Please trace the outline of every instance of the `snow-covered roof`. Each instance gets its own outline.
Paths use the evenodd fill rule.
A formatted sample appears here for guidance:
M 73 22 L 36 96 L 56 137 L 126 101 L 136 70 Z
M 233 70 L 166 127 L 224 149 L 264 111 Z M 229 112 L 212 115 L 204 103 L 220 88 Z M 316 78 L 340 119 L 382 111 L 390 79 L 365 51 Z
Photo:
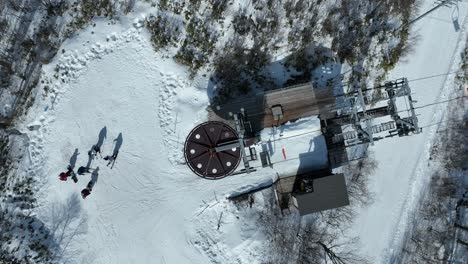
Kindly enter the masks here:
M 254 146 L 258 154 L 264 152 L 268 154 L 275 174 L 280 177 L 286 177 L 324 168 L 328 166 L 328 160 L 326 143 L 320 129 L 320 121 L 317 116 L 312 116 L 293 121 L 288 122 L 278 127 L 266 128 L 261 131 L 260 136 L 261 140 Z M 258 160 L 250 164 L 255 167 L 261 167 L 260 161 Z

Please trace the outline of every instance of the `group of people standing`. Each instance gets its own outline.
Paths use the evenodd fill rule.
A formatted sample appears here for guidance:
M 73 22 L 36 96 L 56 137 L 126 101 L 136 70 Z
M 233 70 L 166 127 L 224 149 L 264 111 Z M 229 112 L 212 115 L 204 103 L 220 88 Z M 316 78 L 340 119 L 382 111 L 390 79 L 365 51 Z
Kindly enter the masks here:
M 122 143 L 122 134 L 120 133 L 118 137 L 114 141 L 116 145 L 113 151 L 112 155 L 108 155 L 103 158 L 101 154 L 101 148 L 107 133 L 106 127 L 104 127 L 99 134 L 99 138 L 98 143 L 92 146 L 91 150 L 88 151 L 88 162 L 86 166 L 80 166 L 77 171 L 77 175 L 84 175 L 91 172 L 91 179 L 86 186 L 81 192 L 81 195 L 83 199 L 90 195 L 95 184 L 97 182 L 99 167 L 91 168 L 91 164 L 94 159 L 98 158 L 98 155 L 105 160 L 108 161 L 107 166 L 111 166 L 111 170 L 114 165 L 118 155 L 120 147 Z M 78 182 L 78 178 L 75 173 L 74 169 L 78 154 L 78 149 L 76 149 L 70 160 L 70 163 L 67 167 L 67 171 L 59 173 L 59 179 L 66 182 L 69 177 L 76 183 Z

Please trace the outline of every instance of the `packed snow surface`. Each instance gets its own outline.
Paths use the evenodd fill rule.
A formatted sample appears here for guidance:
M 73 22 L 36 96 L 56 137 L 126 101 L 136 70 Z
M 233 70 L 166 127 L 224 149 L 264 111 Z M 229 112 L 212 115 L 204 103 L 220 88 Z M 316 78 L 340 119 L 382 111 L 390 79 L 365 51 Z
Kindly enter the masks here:
M 206 120 L 205 109 L 208 103 L 206 92 L 207 80 L 201 78 L 191 83 L 183 67 L 163 58 L 154 52 L 146 32 L 127 24 L 109 25 L 99 19 L 92 35 L 87 29 L 63 45 L 65 52 L 57 56 L 56 60 L 45 68 L 44 77 L 53 77 L 55 67 L 66 70 L 68 74 L 60 76 L 47 100 L 38 100 L 27 123 L 38 129 L 29 133 L 33 142 L 31 149 L 37 173 L 44 185 L 41 192 L 39 215 L 53 229 L 57 210 L 75 210 L 82 221 L 75 221 L 58 232 L 66 249 L 62 260 L 73 261 L 77 263 L 135 263 L 208 263 L 208 259 L 193 246 L 190 238 L 194 228 L 193 220 L 204 203 L 228 195 L 230 191 L 245 185 L 254 185 L 271 179 L 270 175 L 261 173 L 229 177 L 220 181 L 209 181 L 196 176 L 183 163 L 182 150 L 185 137 L 194 126 Z M 75 198 L 91 179 L 89 174 L 78 176 L 78 184 L 70 180 L 63 182 L 58 179 L 58 174 L 65 170 L 74 152 L 78 148 L 75 169 L 88 163 L 88 150 L 103 137 L 102 156 L 111 155 L 116 147 L 120 151 L 112 170 L 100 156 L 92 161 L 91 168 L 99 169 L 97 179 L 90 196 L 84 200 Z M 90 38 L 96 43 L 87 43 Z M 39 121 L 39 114 L 45 117 Z M 78 207 L 69 204 L 78 203 Z

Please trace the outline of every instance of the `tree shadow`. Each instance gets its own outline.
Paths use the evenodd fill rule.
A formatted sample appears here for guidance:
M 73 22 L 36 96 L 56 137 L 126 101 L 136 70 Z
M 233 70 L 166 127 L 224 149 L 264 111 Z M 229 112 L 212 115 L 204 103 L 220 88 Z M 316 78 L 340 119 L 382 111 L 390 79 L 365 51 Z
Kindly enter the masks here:
M 87 231 L 87 216 L 82 207 L 79 197 L 77 193 L 72 193 L 65 201 L 59 200 L 49 205 L 44 212 L 45 223 L 49 223 L 49 233 L 50 235 L 49 248 L 54 252 L 53 259 L 59 263 L 72 263 L 74 258 L 79 252 L 75 249 L 69 247 L 72 242 L 78 236 L 85 234 Z
M 78 148 L 76 148 L 72 156 L 71 157 L 69 163 L 70 161 L 70 165 L 72 169 L 74 169 L 76 165 L 77 158 L 80 153 L 79 154 Z

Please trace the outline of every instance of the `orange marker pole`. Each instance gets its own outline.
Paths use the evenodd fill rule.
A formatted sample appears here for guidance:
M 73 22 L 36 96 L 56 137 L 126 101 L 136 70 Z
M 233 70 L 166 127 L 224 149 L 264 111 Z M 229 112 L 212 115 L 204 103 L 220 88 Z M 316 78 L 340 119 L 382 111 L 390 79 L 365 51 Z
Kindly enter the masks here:
M 287 158 L 286 157 L 286 153 L 284 147 L 282 147 L 282 153 L 285 161 Z

